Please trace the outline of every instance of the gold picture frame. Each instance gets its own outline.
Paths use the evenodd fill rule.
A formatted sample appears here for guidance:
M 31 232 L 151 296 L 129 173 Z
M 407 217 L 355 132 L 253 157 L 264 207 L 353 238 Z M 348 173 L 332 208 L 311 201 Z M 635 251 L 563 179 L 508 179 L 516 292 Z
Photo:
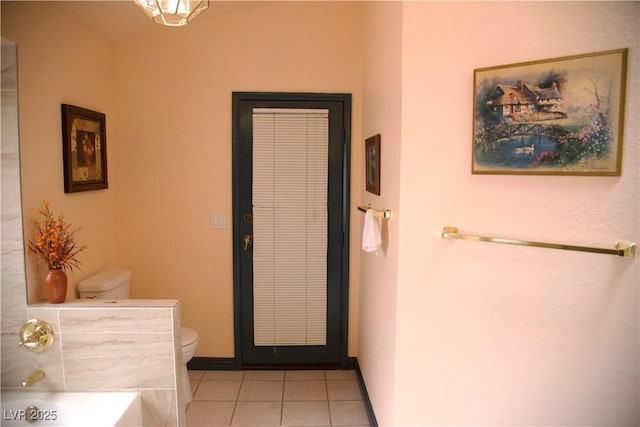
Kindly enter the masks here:
M 628 48 L 615 50 L 485 68 L 474 69 L 474 95 L 472 161 L 472 174 L 582 175 L 617 176 L 621 174 L 625 98 Z

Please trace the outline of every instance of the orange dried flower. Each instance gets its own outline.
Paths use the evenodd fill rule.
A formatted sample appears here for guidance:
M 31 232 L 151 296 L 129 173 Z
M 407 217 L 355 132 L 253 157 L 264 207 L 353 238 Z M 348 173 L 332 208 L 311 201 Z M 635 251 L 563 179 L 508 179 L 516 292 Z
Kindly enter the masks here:
M 42 201 L 42 206 L 36 210 L 36 217 L 31 220 L 36 232 L 34 241 L 29 240 L 28 245 L 29 251 L 38 257 L 38 262 L 45 262 L 50 270 L 60 269 L 64 270 L 68 269 L 79 268 L 81 263 L 75 258 L 82 250 L 86 249 L 86 245 L 78 246 L 74 236 L 81 228 L 72 229 L 70 224 L 66 223 L 62 215 L 55 218 L 49 207 L 49 201 Z

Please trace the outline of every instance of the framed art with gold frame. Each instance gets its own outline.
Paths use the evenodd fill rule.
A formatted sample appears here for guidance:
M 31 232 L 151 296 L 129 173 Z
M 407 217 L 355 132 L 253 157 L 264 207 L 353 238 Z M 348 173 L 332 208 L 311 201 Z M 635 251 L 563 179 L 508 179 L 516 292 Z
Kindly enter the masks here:
M 628 48 L 608 51 L 478 69 L 474 70 L 474 96 L 472 158 L 472 174 L 530 174 L 619 176 L 621 172 L 627 61 Z

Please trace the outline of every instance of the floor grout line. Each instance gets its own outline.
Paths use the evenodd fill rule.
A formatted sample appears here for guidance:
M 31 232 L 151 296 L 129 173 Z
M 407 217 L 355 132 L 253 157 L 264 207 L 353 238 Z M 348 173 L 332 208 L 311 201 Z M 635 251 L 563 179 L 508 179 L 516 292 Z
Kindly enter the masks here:
M 282 392 L 281 395 L 281 403 L 280 408 L 281 406 L 280 415 L 280 423 L 281 427 L 283 425 L 284 409 L 284 402 L 285 386 L 286 376 L 286 372 L 283 372 Z
M 233 411 L 232 412 L 231 417 L 228 424 L 232 425 L 236 412 L 238 404 L 240 393 L 246 377 L 246 372 L 243 372 L 241 381 L 240 382 L 240 386 L 237 393 Z

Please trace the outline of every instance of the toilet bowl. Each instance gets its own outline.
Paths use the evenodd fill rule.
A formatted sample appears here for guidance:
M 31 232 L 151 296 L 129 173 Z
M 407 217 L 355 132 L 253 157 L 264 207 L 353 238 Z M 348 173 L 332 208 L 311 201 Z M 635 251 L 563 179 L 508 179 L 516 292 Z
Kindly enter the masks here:
M 190 361 L 195 354 L 198 345 L 199 339 L 198 335 L 196 331 L 190 328 L 186 327 L 181 327 L 181 344 L 182 348 L 183 360 L 185 364 Z
M 191 328 L 185 327 L 181 327 L 182 364 L 182 384 L 184 403 L 188 406 L 192 400 L 192 394 L 190 382 L 187 369 L 187 363 L 191 360 L 195 353 L 198 345 L 199 339 L 197 332 Z
M 105 270 L 87 278 L 79 282 L 77 288 L 81 299 L 129 299 L 130 279 L 131 273 L 127 270 Z M 186 327 L 181 327 L 180 331 L 182 352 L 182 391 L 185 404 L 188 405 L 192 400 L 192 394 L 186 364 L 191 360 L 195 353 L 199 342 L 198 332 L 193 329 Z

